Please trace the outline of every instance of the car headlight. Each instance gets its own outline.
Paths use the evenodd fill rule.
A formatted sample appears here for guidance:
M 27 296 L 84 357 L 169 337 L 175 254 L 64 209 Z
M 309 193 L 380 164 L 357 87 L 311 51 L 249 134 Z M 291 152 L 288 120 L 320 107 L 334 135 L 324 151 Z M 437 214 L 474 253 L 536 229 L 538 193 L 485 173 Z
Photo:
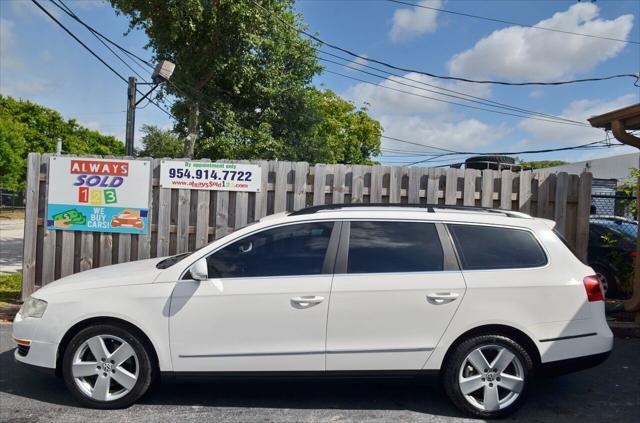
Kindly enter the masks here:
M 23 304 L 19 312 L 22 317 L 26 317 L 41 318 L 43 315 L 47 307 L 47 302 L 33 297 L 29 297 Z

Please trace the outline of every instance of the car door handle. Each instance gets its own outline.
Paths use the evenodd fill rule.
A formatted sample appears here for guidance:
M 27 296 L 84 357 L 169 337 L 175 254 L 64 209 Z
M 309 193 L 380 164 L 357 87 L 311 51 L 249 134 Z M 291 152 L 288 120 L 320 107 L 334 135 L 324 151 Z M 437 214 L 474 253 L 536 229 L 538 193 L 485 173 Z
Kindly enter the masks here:
M 432 293 L 427 295 L 427 299 L 430 303 L 438 305 L 448 303 L 454 301 L 459 297 L 459 293 L 447 292 L 442 292 L 440 293 Z
M 318 304 L 322 302 L 325 298 L 321 296 L 299 296 L 291 298 L 291 302 L 295 306 L 299 308 L 307 308 Z

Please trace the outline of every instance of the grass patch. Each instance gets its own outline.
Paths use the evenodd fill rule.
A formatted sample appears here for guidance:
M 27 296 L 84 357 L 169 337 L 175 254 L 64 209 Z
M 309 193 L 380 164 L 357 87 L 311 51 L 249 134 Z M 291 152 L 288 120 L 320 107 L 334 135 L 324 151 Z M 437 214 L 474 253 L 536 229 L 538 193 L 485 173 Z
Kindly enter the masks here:
M 3 209 L 1 210 L 0 211 L 0 219 L 3 220 L 7 219 L 8 220 L 24 220 L 25 213 L 24 209 Z
M 11 304 L 15 304 L 19 300 L 21 292 L 22 278 L 21 273 L 17 272 L 16 273 L 4 274 L 0 274 L 0 308 Z

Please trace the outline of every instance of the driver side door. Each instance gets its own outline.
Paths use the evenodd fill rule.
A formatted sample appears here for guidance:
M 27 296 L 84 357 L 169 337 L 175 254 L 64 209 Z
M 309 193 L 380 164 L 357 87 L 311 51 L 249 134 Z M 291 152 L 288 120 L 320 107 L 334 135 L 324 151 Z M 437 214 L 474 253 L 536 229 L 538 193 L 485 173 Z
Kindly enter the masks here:
M 258 231 L 222 247 L 207 257 L 209 280 L 202 281 L 184 280 L 177 283 L 171 299 L 170 340 L 174 370 L 178 372 L 281 371 L 325 371 L 325 347 L 328 306 L 332 277 L 341 223 L 331 221 L 318 221 L 283 225 Z

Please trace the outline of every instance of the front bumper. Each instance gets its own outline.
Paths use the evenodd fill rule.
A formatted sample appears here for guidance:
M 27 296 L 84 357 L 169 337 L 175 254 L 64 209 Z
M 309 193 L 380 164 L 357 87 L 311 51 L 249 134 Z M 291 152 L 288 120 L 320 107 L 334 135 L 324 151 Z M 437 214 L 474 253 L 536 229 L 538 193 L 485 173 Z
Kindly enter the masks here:
M 16 361 L 26 364 L 52 369 L 56 369 L 56 364 L 58 348 L 58 343 L 50 342 L 46 341 L 47 337 L 41 330 L 42 322 L 40 318 L 23 318 L 18 314 L 13 322 L 12 333 L 13 339 L 27 340 L 31 341 L 27 349 L 22 347 L 22 351 L 16 348 L 14 356 Z

